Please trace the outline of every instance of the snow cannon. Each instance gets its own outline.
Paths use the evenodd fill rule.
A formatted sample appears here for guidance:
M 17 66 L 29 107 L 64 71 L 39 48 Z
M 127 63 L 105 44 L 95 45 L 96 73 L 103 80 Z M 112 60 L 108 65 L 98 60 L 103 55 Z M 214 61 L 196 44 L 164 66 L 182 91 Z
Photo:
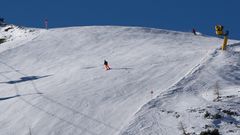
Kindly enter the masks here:
M 222 50 L 226 50 L 226 46 L 227 44 L 229 31 L 223 32 L 223 28 L 225 28 L 221 25 L 217 25 L 215 26 L 216 34 L 219 36 L 224 36 L 224 40 L 223 44 L 221 48 Z
M 219 35 L 223 35 L 223 28 L 225 28 L 221 25 L 217 25 L 215 26 L 216 34 Z

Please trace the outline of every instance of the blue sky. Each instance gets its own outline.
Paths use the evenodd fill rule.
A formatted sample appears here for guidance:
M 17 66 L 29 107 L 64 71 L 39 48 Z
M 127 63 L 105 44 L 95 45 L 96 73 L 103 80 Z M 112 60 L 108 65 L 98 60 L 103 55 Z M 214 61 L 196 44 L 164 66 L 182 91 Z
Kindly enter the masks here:
M 239 10 L 240 0 L 1 0 L 0 16 L 5 18 L 6 22 L 24 26 L 35 27 L 43 27 L 43 21 L 46 17 L 49 21 L 49 28 L 73 26 L 106 25 L 135 26 L 140 26 L 165 29 L 180 31 L 190 31 L 194 28 L 204 34 L 215 36 L 214 29 L 214 24 L 223 24 L 230 32 L 230 38 L 236 39 L 240 39 L 240 19 Z

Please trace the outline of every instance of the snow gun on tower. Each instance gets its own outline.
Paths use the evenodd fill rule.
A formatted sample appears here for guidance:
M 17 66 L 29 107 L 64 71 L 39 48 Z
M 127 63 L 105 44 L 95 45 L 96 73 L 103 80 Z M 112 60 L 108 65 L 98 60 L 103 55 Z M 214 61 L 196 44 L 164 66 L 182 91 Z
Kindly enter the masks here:
M 226 50 L 226 49 L 228 38 L 229 31 L 227 30 L 225 33 L 223 30 L 224 27 L 221 25 L 217 25 L 215 26 L 216 34 L 219 36 L 224 36 L 224 40 L 223 44 L 221 48 L 222 50 Z

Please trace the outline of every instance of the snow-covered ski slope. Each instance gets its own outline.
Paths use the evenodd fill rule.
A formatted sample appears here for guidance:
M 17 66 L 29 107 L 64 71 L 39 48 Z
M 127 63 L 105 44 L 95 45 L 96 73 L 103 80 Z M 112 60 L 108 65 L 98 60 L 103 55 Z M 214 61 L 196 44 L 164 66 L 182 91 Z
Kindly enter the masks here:
M 207 59 L 198 65 L 188 74 L 177 83 L 166 91 L 158 95 L 158 97 L 144 105 L 131 122 L 122 133 L 122 135 L 133 135 L 137 134 L 142 135 L 158 134 L 163 135 L 175 135 L 187 133 L 191 135 L 197 134 L 198 135 L 203 131 L 218 129 L 221 135 L 240 135 L 240 60 L 240 44 L 234 44 L 228 48 L 229 50 L 225 52 L 218 50 L 215 51 L 210 54 Z M 210 116 L 206 117 L 206 112 L 210 112 Z M 221 118 L 213 118 L 218 115 Z M 220 94 L 216 94 L 217 91 Z
M 0 135 L 26 135 L 30 133 L 34 135 L 116 135 L 120 134 L 129 135 L 147 135 L 151 134 L 168 135 L 182 134 L 178 127 L 180 121 L 185 128 L 187 132 L 198 132 L 206 130 L 202 127 L 205 123 L 214 126 L 219 127 L 221 132 L 227 132 L 230 128 L 232 134 L 239 134 L 239 116 L 232 116 L 234 124 L 227 124 L 228 117 L 221 119 L 216 122 L 211 119 L 206 119 L 197 111 L 205 109 L 212 113 L 222 107 L 235 108 L 239 114 L 239 77 L 239 54 L 238 43 L 233 47 L 229 47 L 230 51 L 222 52 L 216 49 L 222 44 L 222 39 L 210 37 L 198 36 L 188 33 L 146 28 L 130 27 L 95 26 L 90 27 L 76 27 L 45 30 L 37 29 L 32 30 L 27 28 L 19 29 L 15 26 L 11 33 L 1 28 L 1 32 L 5 35 L 11 35 L 11 40 L 0 45 Z M 222 97 L 221 101 L 213 102 L 213 88 L 217 81 Z M 108 71 L 103 70 L 103 59 L 108 61 L 112 69 Z M 23 37 L 19 34 L 22 30 L 26 30 Z M 238 41 L 230 41 L 231 44 Z
M 32 40 L 37 37 L 40 33 L 40 32 L 44 32 L 44 31 L 37 29 L 33 28 L 31 29 L 23 27 L 12 25 L 8 25 L 4 27 L 1 27 L 0 25 L 0 38 L 2 38 L 6 39 L 7 42 L 3 44 L 1 44 L 0 51 L 1 52 L 2 52 L 8 49 L 15 48 L 19 46 L 23 45 L 28 42 Z

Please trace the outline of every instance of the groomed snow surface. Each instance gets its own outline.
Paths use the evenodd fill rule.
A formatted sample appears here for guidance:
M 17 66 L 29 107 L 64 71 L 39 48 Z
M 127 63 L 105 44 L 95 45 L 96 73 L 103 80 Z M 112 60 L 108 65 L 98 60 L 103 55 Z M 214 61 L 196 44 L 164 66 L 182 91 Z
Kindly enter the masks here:
M 208 130 L 217 129 L 222 135 L 240 135 L 240 44 L 231 40 L 226 52 L 219 49 L 223 39 L 204 36 L 195 36 L 191 33 L 187 33 L 156 29 L 133 27 L 120 27 L 102 26 L 61 28 L 46 30 L 8 26 L 0 28 L 0 38 L 6 38 L 7 42 L 0 45 L 0 135 L 120 135 L 179 135 L 184 133 L 195 134 Z M 108 61 L 112 69 L 108 71 L 103 70 L 103 59 Z

